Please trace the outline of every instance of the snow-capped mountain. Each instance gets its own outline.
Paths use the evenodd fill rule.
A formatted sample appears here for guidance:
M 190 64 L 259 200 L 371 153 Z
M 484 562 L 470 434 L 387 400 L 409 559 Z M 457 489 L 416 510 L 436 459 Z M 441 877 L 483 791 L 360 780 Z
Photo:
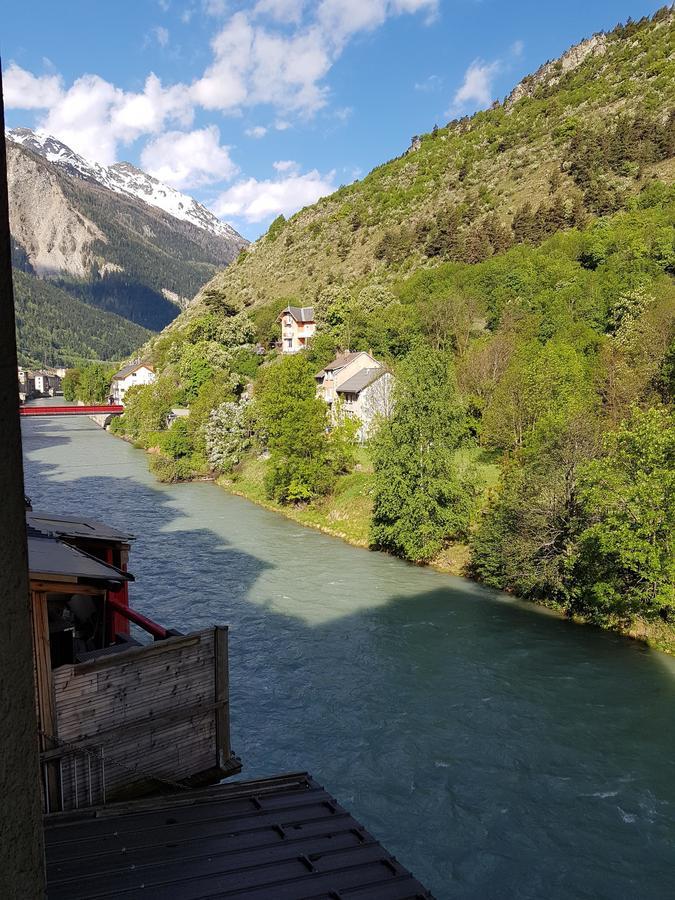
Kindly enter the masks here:
M 188 222 L 218 237 L 243 240 L 231 226 L 220 220 L 209 210 L 193 198 L 172 188 L 127 162 L 120 162 L 108 167 L 84 158 L 58 139 L 44 132 L 19 127 L 7 130 L 6 135 L 9 140 L 24 147 L 63 169 L 69 174 L 95 182 L 117 193 L 130 195 L 151 206 L 159 208 L 175 218 Z

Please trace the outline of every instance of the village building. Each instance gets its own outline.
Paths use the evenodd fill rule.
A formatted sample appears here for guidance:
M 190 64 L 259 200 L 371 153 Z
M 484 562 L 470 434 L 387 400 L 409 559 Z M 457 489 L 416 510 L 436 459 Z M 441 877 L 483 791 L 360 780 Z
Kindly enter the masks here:
M 39 371 L 33 375 L 34 381 L 35 391 L 44 396 L 53 396 L 61 387 L 61 379 L 55 372 Z
M 313 307 L 299 307 L 287 306 L 280 314 L 277 321 L 281 322 L 281 348 L 283 353 L 295 353 L 306 348 L 311 338 L 316 333 L 316 325 Z
M 113 376 L 111 388 L 111 394 L 112 402 L 116 404 L 123 404 L 125 395 L 129 388 L 139 385 L 147 385 L 151 384 L 156 380 L 156 376 L 153 366 L 144 362 L 137 361 L 124 367 Z
M 340 354 L 317 374 L 317 394 L 329 405 L 332 421 L 337 422 L 342 414 L 357 419 L 361 423 L 357 435 L 358 440 L 362 442 L 370 437 L 377 419 L 388 416 L 391 410 L 393 378 L 382 363 L 365 351 L 355 352 L 346 352 Z

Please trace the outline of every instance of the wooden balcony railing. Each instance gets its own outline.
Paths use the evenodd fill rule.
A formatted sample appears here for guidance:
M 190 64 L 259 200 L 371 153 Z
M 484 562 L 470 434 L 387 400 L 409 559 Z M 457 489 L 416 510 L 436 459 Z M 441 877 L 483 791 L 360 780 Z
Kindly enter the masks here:
M 97 805 L 109 800 L 138 795 L 169 786 L 174 787 L 213 783 L 239 771 L 242 766 L 230 747 L 228 653 L 228 628 L 216 627 L 200 632 L 157 640 L 152 644 L 102 656 L 78 664 L 61 666 L 53 671 L 54 701 L 54 740 L 74 752 L 79 748 L 100 751 L 105 759 L 105 794 L 98 789 L 99 780 L 85 782 L 84 769 L 60 780 L 56 794 L 61 797 L 61 809 L 77 807 L 74 792 Z

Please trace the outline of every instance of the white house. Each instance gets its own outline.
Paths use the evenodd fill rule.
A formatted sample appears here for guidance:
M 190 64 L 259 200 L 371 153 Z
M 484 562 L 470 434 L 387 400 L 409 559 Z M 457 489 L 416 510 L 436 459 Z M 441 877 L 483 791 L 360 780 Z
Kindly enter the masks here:
M 361 423 L 357 436 L 360 441 L 364 441 L 371 435 L 376 417 L 386 417 L 391 413 L 393 378 L 382 363 L 365 351 L 348 352 L 339 355 L 316 375 L 317 383 L 317 394 L 330 406 L 332 420 L 336 422 L 340 415 L 346 415 L 358 419 Z
M 281 321 L 281 347 L 283 353 L 294 353 L 306 348 L 310 338 L 316 333 L 316 325 L 313 307 L 299 307 L 287 306 L 280 314 L 277 321 Z
M 35 391 L 43 395 L 53 396 L 55 392 L 59 390 L 61 385 L 61 380 L 55 373 L 44 371 L 39 371 L 34 374 L 34 383 Z
M 144 362 L 135 362 L 124 367 L 113 376 L 111 387 L 111 396 L 114 404 L 123 404 L 125 395 L 129 388 L 138 385 L 146 385 L 151 384 L 156 380 L 156 376 L 153 366 Z

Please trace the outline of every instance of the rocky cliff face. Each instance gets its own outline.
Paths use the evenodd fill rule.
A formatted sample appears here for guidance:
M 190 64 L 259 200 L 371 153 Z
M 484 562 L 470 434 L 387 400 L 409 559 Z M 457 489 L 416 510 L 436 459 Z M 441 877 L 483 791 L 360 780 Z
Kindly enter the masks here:
M 23 249 L 35 273 L 42 276 L 64 273 L 81 278 L 88 277 L 92 261 L 91 246 L 94 241 L 105 241 L 105 237 L 95 223 L 72 207 L 64 193 L 57 177 L 48 165 L 32 154 L 23 152 L 17 145 L 7 142 L 8 180 L 10 187 L 10 225 L 13 238 Z

